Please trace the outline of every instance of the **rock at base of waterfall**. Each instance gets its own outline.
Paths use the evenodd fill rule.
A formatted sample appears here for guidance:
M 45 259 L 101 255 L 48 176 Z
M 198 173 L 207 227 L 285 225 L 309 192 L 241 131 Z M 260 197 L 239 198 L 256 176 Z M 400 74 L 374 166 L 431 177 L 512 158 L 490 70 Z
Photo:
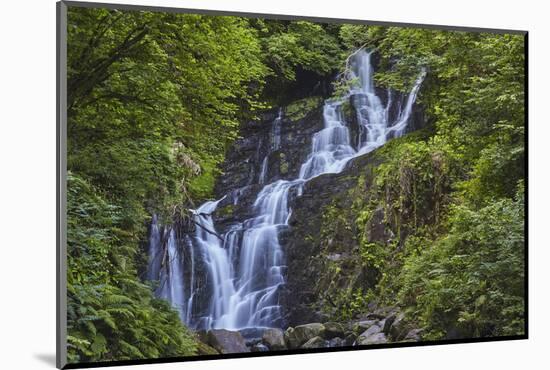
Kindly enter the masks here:
M 297 326 L 294 328 L 289 328 L 285 331 L 284 336 L 288 348 L 292 349 L 299 348 L 305 343 L 311 339 L 315 337 L 323 337 L 325 332 L 325 328 L 323 324 L 319 323 L 313 323 Z
M 373 344 L 371 343 L 365 343 L 373 336 L 382 333 L 383 335 L 382 329 L 383 327 L 377 324 L 375 324 L 370 327 L 360 335 L 357 339 L 357 343 L 361 345 L 366 344 Z
M 386 319 L 384 321 L 383 332 L 387 335 L 389 334 L 391 327 L 395 321 L 397 317 L 397 315 L 395 314 L 391 314 L 390 316 L 386 317 Z
M 377 324 L 379 322 L 376 320 L 364 320 L 356 323 L 353 328 L 353 331 L 358 334 L 365 332 L 367 330 L 371 327 Z
M 347 334 L 343 341 L 343 346 L 353 346 L 356 341 L 357 337 L 354 333 Z
M 329 345 L 329 343 L 321 337 L 317 336 L 310 339 L 300 347 L 304 349 L 323 348 L 327 348 Z
M 269 328 L 264 331 L 262 338 L 262 342 L 269 347 L 270 350 L 283 350 L 287 349 L 284 337 L 284 333 L 281 329 L 275 328 Z
M 246 345 L 250 347 L 262 341 L 262 337 L 265 330 L 265 328 L 244 328 L 237 331 L 241 334 L 245 341 Z
M 383 332 L 379 332 L 371 335 L 367 337 L 362 337 L 361 335 L 358 339 L 357 344 L 361 345 L 365 345 L 378 344 L 388 343 L 388 341 L 384 333 Z
M 197 341 L 197 354 L 200 355 L 218 355 L 219 353 L 216 349 L 201 341 Z
M 223 354 L 236 353 L 250 352 L 250 349 L 246 346 L 245 341 L 241 334 L 239 332 L 231 331 L 223 329 L 216 329 L 208 332 L 208 344 L 218 351 Z
M 339 323 L 335 322 L 326 322 L 328 323 L 324 323 L 325 329 L 325 333 L 324 337 L 329 340 L 333 338 L 338 337 L 343 338 L 345 333 L 345 329 L 343 325 Z
M 417 342 L 421 341 L 421 335 L 423 331 L 422 329 L 413 329 L 409 331 L 403 340 L 403 341 L 412 342 Z
M 269 351 L 269 348 L 265 345 L 261 343 L 257 343 L 250 348 L 251 352 L 265 352 Z
M 334 337 L 328 341 L 328 347 L 334 348 L 335 347 L 340 347 L 344 346 L 344 341 L 342 338 L 338 337 Z
M 405 320 L 405 316 L 403 313 L 399 313 L 395 318 L 392 323 L 389 329 L 388 333 L 390 337 L 393 341 L 399 341 L 403 339 L 407 334 L 411 328 L 407 324 Z

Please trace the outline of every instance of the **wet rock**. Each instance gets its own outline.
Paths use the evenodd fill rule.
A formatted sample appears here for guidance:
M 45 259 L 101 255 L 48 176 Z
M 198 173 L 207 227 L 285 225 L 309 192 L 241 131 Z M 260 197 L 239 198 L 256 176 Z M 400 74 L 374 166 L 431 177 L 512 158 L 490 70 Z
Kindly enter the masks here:
M 259 343 L 256 344 L 250 348 L 251 352 L 265 352 L 269 351 L 269 349 L 266 345 Z
M 362 333 L 374 325 L 375 325 L 379 322 L 376 320 L 363 320 L 365 321 L 360 321 L 356 323 L 353 329 L 354 332 L 358 334 L 361 333 Z
M 222 329 L 216 329 L 208 332 L 208 344 L 218 351 L 218 352 L 223 354 L 236 353 L 250 352 L 249 348 L 246 345 L 245 341 L 243 337 L 239 332 Z
M 284 335 L 285 341 L 288 347 L 292 349 L 298 348 L 311 339 L 315 337 L 323 337 L 325 332 L 325 328 L 323 324 L 317 323 L 311 323 L 309 324 L 301 325 L 294 328 L 289 328 L 285 331 Z
M 343 346 L 353 346 L 356 341 L 357 337 L 354 333 L 347 334 L 343 341 Z
M 321 348 L 327 348 L 329 345 L 329 343 L 321 337 L 317 336 L 310 339 L 300 347 L 306 349 Z
M 331 339 L 336 337 L 340 337 L 340 338 L 344 337 L 345 331 L 345 329 L 343 325 L 339 323 L 335 322 L 326 322 L 328 323 L 324 323 L 325 329 L 325 333 L 324 335 L 325 339 Z
M 360 342 L 364 341 L 367 338 L 371 336 L 382 332 L 382 327 L 377 324 L 375 324 L 370 327 L 359 336 L 357 340 Z
M 358 342 L 359 345 L 364 345 L 379 344 L 386 343 L 388 342 L 387 338 L 384 333 L 380 332 L 376 333 L 364 338 L 363 337 L 359 337 Z
M 265 330 L 266 329 L 260 328 L 245 328 L 238 331 L 242 336 L 245 340 L 246 346 L 250 347 L 262 341 L 262 337 Z
M 340 347 L 344 346 L 344 341 L 342 338 L 338 337 L 334 337 L 328 341 L 328 347 L 334 348 L 335 347 Z
M 262 339 L 263 344 L 267 345 L 271 350 L 283 350 L 287 348 L 284 337 L 284 332 L 280 329 L 274 328 L 270 328 L 265 330 L 263 334 Z

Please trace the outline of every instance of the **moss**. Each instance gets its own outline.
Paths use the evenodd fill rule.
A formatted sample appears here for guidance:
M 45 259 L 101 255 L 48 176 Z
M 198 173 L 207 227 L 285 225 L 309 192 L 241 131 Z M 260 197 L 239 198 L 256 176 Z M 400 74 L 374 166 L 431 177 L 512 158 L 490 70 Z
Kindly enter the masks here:
M 289 169 L 289 164 L 286 159 L 286 157 L 284 153 L 280 153 L 279 157 L 280 159 L 280 164 L 279 166 L 280 174 L 283 175 L 287 174 Z
M 225 217 L 230 216 L 233 214 L 235 207 L 235 206 L 231 204 L 228 205 L 220 208 L 218 208 L 217 212 L 220 216 Z
M 197 355 L 218 355 L 219 353 L 217 350 L 210 346 L 202 342 L 198 341 L 197 342 Z
M 342 103 L 341 108 L 343 116 L 348 120 L 355 114 L 355 112 L 352 107 L 351 103 L 347 100 L 346 101 Z
M 304 118 L 308 113 L 317 108 L 323 103 L 322 97 L 318 96 L 313 96 L 302 99 L 293 102 L 288 105 L 285 110 L 286 117 L 293 121 L 298 121 Z

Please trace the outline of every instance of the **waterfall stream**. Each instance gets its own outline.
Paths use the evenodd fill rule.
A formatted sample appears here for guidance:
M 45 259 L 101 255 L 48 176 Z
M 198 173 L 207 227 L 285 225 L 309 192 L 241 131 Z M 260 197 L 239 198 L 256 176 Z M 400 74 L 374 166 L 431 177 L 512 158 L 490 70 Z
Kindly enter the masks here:
M 258 170 L 258 183 L 264 186 L 256 196 L 252 211 L 254 216 L 232 226 L 220 239 L 211 215 L 225 196 L 219 200 L 206 202 L 194 211 L 193 219 L 197 225 L 195 235 L 185 237 L 178 248 L 176 232 L 168 228 L 162 233 L 155 215 L 150 228 L 149 247 L 150 261 L 147 278 L 160 281 L 156 292 L 157 296 L 167 299 L 179 311 L 181 319 L 192 328 L 208 329 L 212 328 L 239 329 L 251 327 L 283 327 L 283 310 L 279 303 L 279 289 L 285 282 L 285 261 L 278 235 L 279 229 L 287 227 L 291 212 L 289 205 L 289 193 L 295 186 L 299 196 L 305 182 L 319 175 L 340 172 L 352 158 L 367 153 L 384 144 L 389 138 L 401 136 L 407 127 L 416 97 L 426 73 L 422 71 L 403 104 L 388 90 L 384 105 L 374 86 L 371 53 L 360 49 L 351 59 L 351 77 L 358 81 L 346 97 L 335 101 L 326 101 L 323 110 L 324 127 L 313 135 L 310 154 L 301 165 L 298 178 L 291 180 L 278 179 L 266 184 L 270 152 L 281 149 L 281 126 L 284 118 L 282 108 L 272 125 L 270 149 Z M 349 127 L 343 116 L 341 104 L 353 97 L 359 125 L 359 135 L 356 143 L 352 143 Z M 391 110 L 398 112 L 392 118 Z M 238 198 L 233 198 L 234 205 L 238 202 Z

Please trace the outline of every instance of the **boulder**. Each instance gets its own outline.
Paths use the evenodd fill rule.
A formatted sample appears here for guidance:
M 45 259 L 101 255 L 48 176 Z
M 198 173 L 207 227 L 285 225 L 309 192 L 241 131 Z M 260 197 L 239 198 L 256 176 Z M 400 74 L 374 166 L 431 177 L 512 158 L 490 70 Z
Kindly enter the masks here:
M 356 323 L 357 324 L 353 327 L 353 331 L 358 334 L 358 333 L 362 333 L 368 329 L 372 326 L 377 324 L 378 321 L 376 320 L 363 320 L 365 321 L 360 321 Z
M 385 316 L 383 313 L 379 312 L 372 312 L 374 313 L 369 313 L 365 318 L 368 320 L 381 320 L 385 318 Z
M 325 332 L 325 328 L 323 324 L 317 323 L 307 324 L 298 326 L 294 328 L 289 328 L 285 331 L 284 336 L 285 341 L 288 348 L 292 349 L 301 347 L 305 343 L 311 339 L 315 337 L 323 337 Z
M 366 338 L 375 334 L 382 332 L 382 327 L 377 324 L 370 326 L 366 331 L 365 331 L 358 337 L 358 341 L 361 341 Z
M 421 341 L 421 335 L 423 331 L 422 329 L 411 329 L 407 334 L 404 339 L 404 341 L 416 342 Z
M 202 342 L 203 341 L 197 341 L 197 354 L 200 355 L 216 355 L 220 353 L 215 349 L 207 344 Z
M 287 348 L 284 337 L 284 333 L 281 329 L 275 328 L 270 328 L 265 330 L 262 337 L 262 341 L 269 349 L 274 350 L 283 350 Z
M 325 333 L 324 335 L 325 339 L 331 339 L 337 337 L 343 338 L 345 333 L 345 329 L 343 325 L 339 323 L 335 322 L 328 322 L 324 324 L 325 328 Z
M 399 312 L 393 321 L 388 333 L 390 337 L 393 341 L 399 341 L 403 339 L 406 335 L 410 329 L 405 321 L 405 315 Z
M 262 337 L 265 330 L 265 328 L 245 328 L 238 331 L 244 339 L 247 346 L 251 347 L 261 342 L 262 342 Z
M 387 335 L 389 334 L 390 330 L 391 327 L 397 316 L 396 314 L 393 314 L 389 316 L 384 320 L 383 332 Z
M 358 339 L 358 343 L 359 345 L 363 345 L 380 344 L 387 343 L 388 341 L 384 333 L 383 332 L 379 332 L 371 335 L 367 337 L 359 337 Z
M 247 347 L 244 339 L 240 333 L 235 331 L 231 331 L 223 329 L 216 329 L 208 332 L 208 344 L 222 354 L 237 353 L 250 352 L 249 348 Z
M 301 346 L 301 348 L 306 349 L 321 348 L 325 348 L 329 346 L 328 342 L 321 337 L 317 336 L 310 339 L 305 343 Z
M 198 340 L 204 343 L 208 343 L 208 331 L 204 330 L 200 330 L 195 332 L 195 336 L 196 336 Z
M 357 338 L 357 337 L 354 333 L 350 333 L 352 334 L 349 334 L 345 337 L 343 342 L 343 346 L 352 346 L 354 345 Z

